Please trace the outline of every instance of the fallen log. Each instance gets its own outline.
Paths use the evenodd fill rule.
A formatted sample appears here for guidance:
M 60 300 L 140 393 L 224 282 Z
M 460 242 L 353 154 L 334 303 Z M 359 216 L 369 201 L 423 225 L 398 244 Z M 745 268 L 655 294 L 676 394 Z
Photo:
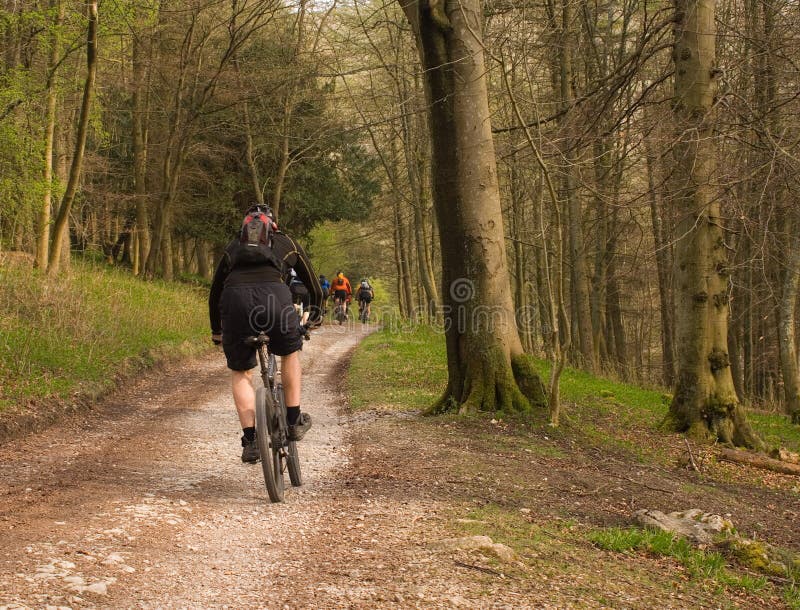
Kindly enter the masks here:
M 761 454 L 752 453 L 747 451 L 723 448 L 720 452 L 719 458 L 723 460 L 735 463 L 743 464 L 784 474 L 800 476 L 800 465 L 771 458 Z

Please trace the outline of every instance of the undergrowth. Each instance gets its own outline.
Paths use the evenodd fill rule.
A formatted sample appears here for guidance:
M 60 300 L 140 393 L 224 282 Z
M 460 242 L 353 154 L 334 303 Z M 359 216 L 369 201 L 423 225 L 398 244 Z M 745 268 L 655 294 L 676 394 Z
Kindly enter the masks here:
M 156 281 L 145 282 L 131 276 L 129 272 L 109 268 L 104 265 L 76 260 L 67 272 L 55 278 L 50 278 L 22 263 L 8 263 L 0 266 L 0 408 L 48 398 L 68 399 L 76 394 L 94 396 L 112 387 L 116 377 L 173 355 L 199 352 L 207 335 L 206 292 L 182 285 Z

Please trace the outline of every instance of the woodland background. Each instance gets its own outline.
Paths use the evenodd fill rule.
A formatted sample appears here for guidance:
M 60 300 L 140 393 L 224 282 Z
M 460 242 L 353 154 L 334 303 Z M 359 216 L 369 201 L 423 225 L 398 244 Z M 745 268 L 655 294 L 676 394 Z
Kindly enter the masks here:
M 258 0 L 4 1 L 0 17 L 4 49 L 0 67 L 0 250 L 29 253 L 41 269 L 62 270 L 72 257 L 100 258 L 142 277 L 207 281 L 248 200 L 256 198 L 273 205 L 284 230 L 305 240 L 322 274 L 344 268 L 353 277 L 366 275 L 383 279 L 402 317 L 435 319 L 440 301 L 440 256 L 430 188 L 431 165 L 423 79 L 413 35 L 398 2 L 281 2 Z M 573 337 L 568 354 L 571 364 L 641 382 L 673 386 L 676 367 L 672 259 L 678 221 L 669 191 L 673 172 L 672 90 L 674 5 L 665 2 L 562 0 L 485 2 L 483 38 L 513 297 L 526 350 L 542 356 L 553 351 L 544 259 L 562 261 L 566 323 Z M 797 204 L 800 130 L 800 5 L 786 0 L 718 0 L 716 7 L 718 87 L 713 129 L 716 169 L 713 179 L 720 200 L 730 275 L 729 356 L 736 392 L 750 406 L 789 405 L 785 379 L 797 375 L 796 318 L 800 272 L 800 208 Z M 546 194 L 548 180 L 558 189 L 556 203 Z M 541 164 L 533 155 L 529 137 L 541 153 Z

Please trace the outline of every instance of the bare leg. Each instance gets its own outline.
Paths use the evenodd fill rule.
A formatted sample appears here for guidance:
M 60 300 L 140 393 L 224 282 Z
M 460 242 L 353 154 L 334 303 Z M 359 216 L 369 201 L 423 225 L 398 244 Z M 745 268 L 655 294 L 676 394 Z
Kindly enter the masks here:
M 301 371 L 300 352 L 297 351 L 289 355 L 281 357 L 281 378 L 283 386 L 286 404 L 288 406 L 296 406 L 300 405 L 301 393 Z
M 233 396 L 236 408 L 242 428 L 246 428 L 255 426 L 255 393 L 252 383 L 252 371 L 232 371 L 232 384 Z

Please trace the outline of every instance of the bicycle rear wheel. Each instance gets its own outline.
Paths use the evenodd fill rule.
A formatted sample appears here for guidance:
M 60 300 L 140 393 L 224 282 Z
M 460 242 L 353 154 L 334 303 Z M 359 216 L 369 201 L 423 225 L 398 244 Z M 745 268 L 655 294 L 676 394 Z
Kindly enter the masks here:
M 266 388 L 262 387 L 257 389 L 256 398 L 256 434 L 261 460 L 261 464 L 266 487 L 270 500 L 275 503 L 284 501 L 284 482 L 281 463 L 280 448 L 274 449 L 272 438 L 276 427 L 275 408 L 271 394 Z
M 290 480 L 293 486 L 298 487 L 303 484 L 302 475 L 297 444 L 295 441 L 287 440 L 286 453 L 286 462 Z M 282 385 L 277 385 L 277 398 L 281 416 L 285 422 L 286 412 L 285 399 Z

